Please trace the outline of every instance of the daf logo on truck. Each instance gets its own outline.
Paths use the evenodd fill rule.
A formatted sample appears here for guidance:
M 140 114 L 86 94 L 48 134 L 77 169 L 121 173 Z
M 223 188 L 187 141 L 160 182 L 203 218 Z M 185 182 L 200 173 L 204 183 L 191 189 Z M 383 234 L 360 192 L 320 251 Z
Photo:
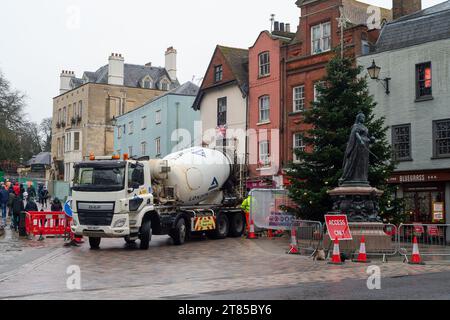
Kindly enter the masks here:
M 78 211 L 73 213 L 72 232 L 77 236 L 88 236 L 91 249 L 100 249 L 101 238 L 124 238 L 127 244 L 133 244 L 139 240 L 140 249 L 148 250 L 152 235 L 169 235 L 175 245 L 181 245 L 193 234 L 201 232 L 212 238 L 241 237 L 246 228 L 245 215 L 240 207 L 241 195 L 236 194 L 237 187 L 226 181 L 239 181 L 231 178 L 232 173 L 241 174 L 232 161 L 233 155 L 228 155 L 223 151 L 196 147 L 169 155 L 163 159 L 153 159 L 140 161 L 133 159 L 129 159 L 128 155 L 105 157 L 96 157 L 92 154 L 88 161 L 75 164 L 72 197 Z M 136 203 L 135 197 L 139 194 L 140 202 Z M 202 220 L 201 227 L 195 224 Z

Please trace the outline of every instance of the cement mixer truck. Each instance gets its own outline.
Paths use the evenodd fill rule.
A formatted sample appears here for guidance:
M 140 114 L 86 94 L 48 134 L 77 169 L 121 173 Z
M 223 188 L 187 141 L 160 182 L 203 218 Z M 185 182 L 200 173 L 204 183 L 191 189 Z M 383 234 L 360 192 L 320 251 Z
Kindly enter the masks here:
M 72 203 L 73 217 L 71 229 L 75 236 L 88 236 L 91 249 L 99 249 L 102 238 L 124 238 L 127 244 L 132 245 L 139 241 L 139 248 L 147 251 L 153 235 L 170 235 L 175 245 L 182 245 L 195 234 L 203 234 L 213 239 L 223 239 L 227 237 L 241 237 L 246 227 L 245 213 L 239 208 L 240 200 L 236 193 L 235 167 L 231 157 L 222 151 L 197 147 L 174 153 L 162 159 L 128 159 L 128 156 L 96 157 L 92 154 L 89 161 L 74 164 L 74 178 L 72 184 Z

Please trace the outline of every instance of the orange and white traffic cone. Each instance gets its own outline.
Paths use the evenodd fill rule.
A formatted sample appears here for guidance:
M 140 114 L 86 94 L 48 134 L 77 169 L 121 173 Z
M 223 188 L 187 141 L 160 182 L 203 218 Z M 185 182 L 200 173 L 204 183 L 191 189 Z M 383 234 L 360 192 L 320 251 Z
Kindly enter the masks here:
M 297 228 L 293 227 L 291 233 L 291 242 L 289 252 L 288 250 L 287 254 L 300 254 L 299 250 L 298 249 L 298 245 L 297 238 L 296 229 Z
M 425 264 L 422 259 L 420 254 L 419 249 L 418 241 L 417 237 L 414 237 L 413 248 L 413 252 L 412 259 L 409 263 L 409 264 L 416 265 L 423 265 Z
M 369 263 L 372 262 L 367 259 L 366 247 L 365 238 L 366 237 L 362 236 L 360 248 L 358 257 L 355 261 L 354 259 L 353 262 L 360 263 Z
M 332 259 L 329 263 L 329 264 L 336 265 L 342 265 L 344 264 L 341 259 L 340 253 L 339 242 L 338 238 L 337 237 L 334 241 L 334 245 Z
M 255 221 L 251 220 L 250 225 L 250 229 L 248 234 L 247 239 L 257 239 L 257 237 L 255 233 L 255 229 L 254 222 Z

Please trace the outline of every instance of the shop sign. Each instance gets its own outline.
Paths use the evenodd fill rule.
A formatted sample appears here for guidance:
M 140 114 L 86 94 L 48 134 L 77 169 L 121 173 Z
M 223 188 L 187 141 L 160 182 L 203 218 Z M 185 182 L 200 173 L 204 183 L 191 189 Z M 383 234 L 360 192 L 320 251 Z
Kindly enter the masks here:
M 417 173 L 395 174 L 389 179 L 389 183 L 397 183 L 401 184 L 408 183 L 414 183 L 433 182 L 446 181 L 450 181 L 450 172 L 439 172 L 423 173 L 419 172 Z

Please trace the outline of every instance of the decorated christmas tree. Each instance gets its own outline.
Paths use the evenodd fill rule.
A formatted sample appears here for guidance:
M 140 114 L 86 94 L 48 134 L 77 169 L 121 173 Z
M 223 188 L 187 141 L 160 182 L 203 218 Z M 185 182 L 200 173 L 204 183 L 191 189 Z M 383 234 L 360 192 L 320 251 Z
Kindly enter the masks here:
M 365 124 L 376 141 L 371 147 L 369 179 L 372 186 L 384 191 L 384 195 L 380 200 L 380 215 L 386 221 L 400 221 L 402 213 L 401 201 L 395 199 L 394 194 L 396 187 L 388 185 L 387 181 L 395 168 L 395 163 L 391 160 L 392 152 L 386 134 L 388 129 L 384 124 L 384 118 L 376 118 L 373 112 L 376 105 L 373 98 L 369 93 L 366 78 L 361 76 L 362 67 L 358 67 L 351 58 L 335 56 L 327 66 L 327 76 L 317 84 L 317 99 L 304 114 L 304 122 L 310 125 L 311 129 L 303 133 L 303 139 L 307 147 L 304 151 L 297 151 L 300 162 L 291 164 L 288 170 L 291 181 L 289 191 L 292 198 L 298 205 L 298 215 L 303 219 L 323 220 L 323 216 L 332 210 L 333 203 L 327 192 L 337 187 L 343 172 L 343 161 L 349 136 L 356 117 L 359 112 L 365 113 L 366 118 Z

